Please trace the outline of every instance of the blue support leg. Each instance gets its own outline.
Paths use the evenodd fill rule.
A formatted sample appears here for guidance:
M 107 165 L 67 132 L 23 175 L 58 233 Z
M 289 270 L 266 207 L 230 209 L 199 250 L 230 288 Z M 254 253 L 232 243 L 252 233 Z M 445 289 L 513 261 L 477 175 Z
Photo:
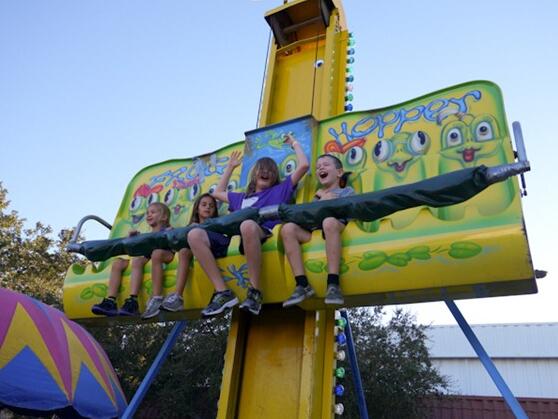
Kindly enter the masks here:
M 528 417 L 498 371 L 496 367 L 486 352 L 478 339 L 453 300 L 445 300 L 445 302 L 469 342 L 477 354 L 481 362 L 485 368 L 507 404 L 517 419 L 528 419 Z
M 139 387 L 122 416 L 122 419 L 128 419 L 133 417 L 136 411 L 143 400 L 152 382 L 157 375 L 162 365 L 168 356 L 176 341 L 186 326 L 186 321 L 180 321 L 175 323 L 175 324 L 164 343 Z
M 359 412 L 361 419 L 368 419 L 368 414 L 359 368 L 350 324 L 346 310 L 341 310 L 340 314 L 346 321 L 345 333 L 347 340 L 347 347 L 355 389 L 357 395 Z

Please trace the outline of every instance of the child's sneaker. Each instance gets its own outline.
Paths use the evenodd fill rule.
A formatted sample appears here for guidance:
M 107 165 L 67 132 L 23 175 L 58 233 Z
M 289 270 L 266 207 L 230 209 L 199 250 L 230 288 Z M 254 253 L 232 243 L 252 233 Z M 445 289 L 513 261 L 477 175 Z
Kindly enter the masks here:
M 123 316 L 137 316 L 139 313 L 139 309 L 137 300 L 134 298 L 130 297 L 125 300 L 125 301 L 122 307 L 118 312 L 118 315 Z
M 91 310 L 93 314 L 99 315 L 112 316 L 116 316 L 118 313 L 117 305 L 115 300 L 107 298 L 103 298 L 102 302 L 98 304 L 93 305 Z
M 238 303 L 238 299 L 231 290 L 227 290 L 223 291 L 214 293 L 211 300 L 209 304 L 201 313 L 203 317 L 206 317 L 216 315 L 222 313 L 225 309 L 233 307 Z
M 171 293 L 170 295 L 166 296 L 161 305 L 161 308 L 168 311 L 175 312 L 180 311 L 184 309 L 184 303 L 183 298 L 176 293 Z
M 301 303 L 303 300 L 312 296 L 316 293 L 310 284 L 305 287 L 301 286 L 302 285 L 297 285 L 293 293 L 287 300 L 283 302 L 283 307 L 287 307 Z
M 253 288 L 249 288 L 247 297 L 244 301 L 239 307 L 240 309 L 248 311 L 256 316 L 260 313 L 262 300 L 262 295 L 260 291 Z
M 325 299 L 325 303 L 328 304 L 336 305 L 340 305 L 344 304 L 344 299 L 340 289 L 340 286 L 336 284 L 331 284 L 327 286 L 327 291 Z
M 163 296 L 153 296 L 148 301 L 146 309 L 142 315 L 142 319 L 148 319 L 157 316 L 160 312 L 160 308 L 162 304 L 163 300 Z

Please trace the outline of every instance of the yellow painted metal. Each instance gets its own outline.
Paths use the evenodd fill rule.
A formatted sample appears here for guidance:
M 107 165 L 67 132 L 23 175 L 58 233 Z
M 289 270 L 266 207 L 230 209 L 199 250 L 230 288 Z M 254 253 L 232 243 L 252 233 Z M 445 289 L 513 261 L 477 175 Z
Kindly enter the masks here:
M 227 341 L 227 348 L 226 352 L 221 385 L 221 391 L 218 406 L 218 412 L 217 419 L 232 419 L 236 417 L 237 401 L 242 369 L 241 369 L 244 353 L 246 337 L 246 330 L 247 314 L 238 310 L 234 310 L 233 313 Z
M 171 207 L 173 227 L 186 225 L 193 200 L 201 193 L 210 191 L 217 182 L 232 151 L 244 150 L 245 158 L 241 173 L 232 176 L 230 188 L 238 190 L 259 153 L 275 154 L 284 176 L 292 166 L 292 155 L 284 149 L 282 135 L 294 130 L 313 164 L 317 156 L 325 152 L 337 155 L 351 173 L 350 185 L 359 193 L 375 191 L 482 164 L 494 166 L 515 160 L 500 91 L 492 82 L 477 81 L 449 88 L 380 110 L 344 113 L 346 52 L 349 37 L 342 8 L 337 0 L 327 28 L 315 11 L 319 0 L 295 0 L 269 12 L 268 16 L 287 12 L 294 23 L 284 29 L 285 44 L 271 43 L 259 124 L 262 131 L 247 133 L 246 143 L 236 143 L 200 158 L 167 161 L 145 168 L 131 180 L 115 220 L 110 238 L 125 236 L 131 229 L 147 230 L 144 215 L 148 200 L 159 200 Z M 439 209 L 420 207 L 392 214 L 374 222 L 351 221 L 343 233 L 341 280 L 346 306 L 357 306 L 532 293 L 537 291 L 524 225 L 517 179 L 510 179 L 492 187 L 463 204 Z M 261 286 L 265 305 L 259 318 L 234 310 L 228 341 L 218 418 L 332 418 L 335 357 L 334 312 L 324 305 L 326 269 L 325 247 L 320 232 L 314 232 L 312 240 L 303 247 L 305 269 L 318 297 L 286 311 L 278 305 L 288 297 L 296 284 L 280 243 L 278 226 L 263 246 Z M 70 266 L 64 285 L 64 306 L 69 318 L 99 323 L 131 320 L 94 318 L 89 307 L 106 295 L 112 260 L 96 264 Z M 198 317 L 214 290 L 198 264 L 192 264 L 185 292 L 186 311 L 162 314 L 158 320 Z M 243 300 L 248 286 L 245 259 L 237 250 L 239 239 L 232 240 L 227 257 L 217 260 L 228 286 Z M 297 203 L 310 201 L 318 184 L 312 170 L 297 190 Z M 176 259 L 165 268 L 164 294 L 174 291 Z M 147 264 L 139 306 L 144 305 L 151 291 L 151 264 Z M 125 271 L 119 304 L 128 293 L 130 270 Z M 309 114 L 317 120 L 298 118 Z M 382 154 L 391 151 L 390 159 Z
M 332 11 L 328 28 L 319 23 L 301 26 L 294 33 L 294 41 L 280 48 L 273 41 L 269 47 L 268 59 L 259 125 L 261 127 L 306 115 L 312 115 L 321 120 L 343 112 L 344 107 L 345 83 L 344 78 L 346 62 L 346 49 L 348 34 L 346 30 L 342 9 L 338 3 L 338 8 Z M 319 1 L 311 0 L 303 0 L 289 3 L 268 13 L 267 16 L 288 10 L 294 20 L 305 20 L 298 15 L 305 12 L 308 17 L 308 10 L 312 7 L 319 11 Z
M 218 419 L 247 418 L 291 418 L 306 419 L 331 418 L 333 402 L 332 390 L 334 382 L 333 375 L 335 364 L 335 322 L 333 310 L 305 311 L 295 308 L 287 310 L 272 305 L 256 317 L 250 317 L 235 310 L 227 347 L 219 407 Z

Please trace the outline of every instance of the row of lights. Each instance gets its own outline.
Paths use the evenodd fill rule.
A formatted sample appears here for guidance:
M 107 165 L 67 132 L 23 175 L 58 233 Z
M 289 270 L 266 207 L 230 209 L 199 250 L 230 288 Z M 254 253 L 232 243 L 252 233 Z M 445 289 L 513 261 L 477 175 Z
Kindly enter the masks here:
M 354 81 L 353 70 L 352 65 L 355 60 L 353 56 L 355 54 L 355 50 L 354 45 L 355 45 L 355 41 L 353 33 L 349 33 L 349 38 L 348 42 L 347 55 L 348 56 L 347 60 L 346 75 L 345 79 L 346 83 L 345 90 L 345 101 L 344 110 L 348 112 L 353 111 L 353 106 L 351 102 L 353 101 L 353 94 L 351 93 L 353 88 L 352 82 Z
M 344 332 L 347 322 L 345 318 L 341 316 L 339 311 L 336 311 L 335 315 L 336 319 L 335 324 L 336 324 L 335 331 L 336 353 L 335 353 L 337 361 L 343 362 L 346 358 L 346 352 L 342 349 L 346 344 L 347 338 Z M 334 396 L 340 398 L 344 395 L 345 389 L 341 383 L 337 383 L 345 377 L 346 371 L 343 366 L 334 368 L 334 375 L 336 380 L 336 384 L 333 388 Z M 344 405 L 340 401 L 339 403 L 335 402 L 333 407 L 335 415 L 342 415 L 344 412 Z

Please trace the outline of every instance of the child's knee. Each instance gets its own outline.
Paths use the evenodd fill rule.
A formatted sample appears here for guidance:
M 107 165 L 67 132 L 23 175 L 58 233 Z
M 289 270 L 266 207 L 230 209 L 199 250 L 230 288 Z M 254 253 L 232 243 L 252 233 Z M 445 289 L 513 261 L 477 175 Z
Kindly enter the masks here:
M 201 243 L 205 243 L 207 240 L 207 234 L 204 229 L 198 228 L 194 228 L 188 232 L 187 240 L 190 247 L 198 245 Z M 180 249 L 182 250 L 180 251 L 184 250 L 186 249 Z
M 124 259 L 118 258 L 113 262 L 111 269 L 113 271 L 118 272 L 122 272 L 127 268 L 129 261 Z
M 147 263 L 147 259 L 143 257 L 136 257 L 132 259 L 132 268 L 139 268 L 143 269 L 144 265 Z
M 152 262 L 159 262 L 162 260 L 163 254 L 161 249 L 154 249 L 151 254 L 151 258 Z
M 259 236 L 261 229 L 259 226 L 255 221 L 251 220 L 246 220 L 241 223 L 240 227 L 240 231 L 243 238 L 246 239 L 258 238 L 259 240 Z
M 293 237 L 296 232 L 297 225 L 293 223 L 285 223 L 281 228 L 281 229 L 280 233 L 283 240 L 283 241 L 288 240 Z
M 322 224 L 322 228 L 323 230 L 325 235 L 330 234 L 340 233 L 342 230 L 344 226 L 340 221 L 333 217 L 328 217 L 323 220 Z

